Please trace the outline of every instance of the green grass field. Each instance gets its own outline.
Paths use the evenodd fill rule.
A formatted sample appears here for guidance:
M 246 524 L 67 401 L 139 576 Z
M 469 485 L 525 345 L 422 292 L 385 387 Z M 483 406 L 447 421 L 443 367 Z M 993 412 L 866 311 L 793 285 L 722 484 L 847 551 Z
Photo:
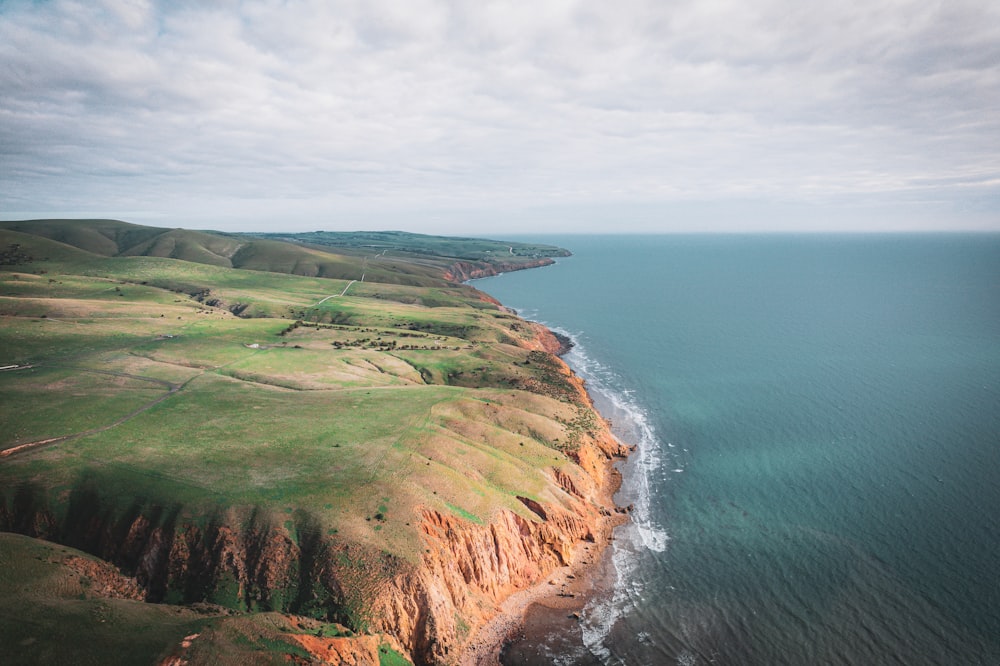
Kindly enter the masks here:
M 221 515 L 252 516 L 298 542 L 301 530 L 403 562 L 418 563 L 424 548 L 418 527 L 423 511 L 432 510 L 482 524 L 503 507 L 534 520 L 517 496 L 556 502 L 545 470 L 572 467 L 566 454 L 580 397 L 547 356 L 524 347 L 535 331 L 470 287 L 445 282 L 440 268 L 417 263 L 382 283 L 366 258 L 306 248 L 313 264 L 367 269 L 366 282 L 292 274 L 303 248 L 269 239 L 248 247 L 231 238 L 159 232 L 108 221 L 93 224 L 46 221 L 32 234 L 32 223 L 0 224 L 0 366 L 0 405 L 0 519 L 7 528 L 49 535 L 77 534 L 81 515 L 113 525 L 148 507 L 173 507 L 178 523 L 201 528 Z M 137 620 L 165 631 L 152 644 L 189 631 L 204 620 L 158 605 Z M 96 607 L 56 595 L 51 616 L 71 636 Z M 28 642 L 29 627 L 8 630 L 6 641 Z M 214 259 L 228 254 L 254 270 L 234 268 Z M 5 558 L 30 568 L 24 554 L 7 547 Z M 217 602 L 225 597 L 223 581 L 204 593 Z M 237 639 L 218 628 L 217 641 L 248 641 L 246 631 Z M 56 527 L 32 524 L 30 516 L 45 514 Z M 439 256 L 454 256 L 457 245 L 446 245 Z M 135 629 L 123 619 L 113 633 Z M 108 617 L 124 616 L 111 603 Z M 246 607 L 238 594 L 231 605 Z

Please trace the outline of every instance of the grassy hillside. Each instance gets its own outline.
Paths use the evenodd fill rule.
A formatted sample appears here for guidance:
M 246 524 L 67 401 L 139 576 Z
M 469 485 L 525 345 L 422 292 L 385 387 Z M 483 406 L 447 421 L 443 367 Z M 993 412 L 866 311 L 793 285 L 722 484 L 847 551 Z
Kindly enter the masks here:
M 0 533 L 0 649 L 5 666 L 64 664 L 106 666 L 162 663 L 172 657 L 192 666 L 283 665 L 295 660 L 305 664 L 315 657 L 303 647 L 321 636 L 349 635 L 347 628 L 306 618 L 267 613 L 236 615 L 224 608 L 205 604 L 195 607 L 149 604 L 137 599 L 137 585 L 109 565 L 78 550 L 11 533 Z M 382 665 L 408 663 L 390 648 L 387 637 L 373 636 L 373 642 Z
M 396 256 L 405 257 L 411 261 L 432 265 L 445 266 L 454 261 L 478 262 L 488 264 L 501 262 L 510 264 L 527 263 L 537 259 L 569 256 L 569 252 L 561 248 L 545 245 L 472 238 L 444 237 L 396 231 L 344 232 L 317 231 L 313 232 L 289 234 L 285 233 L 245 234 L 253 237 L 274 239 L 324 247 L 336 248 L 340 251 L 373 256 Z
M 152 664 L 165 657 L 188 636 L 203 631 L 210 619 L 193 610 L 149 604 L 128 597 L 130 589 L 110 567 L 81 552 L 19 535 L 0 533 L 0 647 L 4 664 Z
M 0 231 L 0 326 L 0 527 L 96 552 L 123 543 L 141 515 L 152 530 L 243 530 L 249 540 L 277 532 L 301 548 L 322 538 L 373 568 L 336 599 L 314 601 L 313 582 L 291 581 L 286 591 L 236 586 L 225 580 L 146 579 L 147 598 L 182 603 L 206 601 L 242 611 L 283 611 L 356 623 L 349 629 L 363 630 L 365 587 L 389 572 L 387 562 L 417 564 L 424 550 L 417 525 L 427 509 L 481 524 L 502 508 L 535 520 L 520 498 L 559 503 L 548 476 L 554 468 L 571 478 L 581 474 L 570 455 L 588 415 L 578 391 L 551 355 L 534 349 L 538 332 L 470 287 L 446 283 L 424 266 L 407 265 L 405 279 L 374 282 L 383 273 L 370 270 L 365 282 L 301 275 L 304 257 L 317 257 L 314 267 L 334 265 L 319 251 L 265 239 L 242 245 L 217 236 L 158 230 L 102 221 L 91 224 L 5 223 Z M 73 605 L 60 587 L 50 607 L 65 615 L 63 636 L 84 644 L 82 618 L 96 613 L 94 604 Z M 151 654 L 206 620 L 179 610 L 148 649 Z M 45 546 L 5 544 L 5 565 L 32 566 L 24 553 Z M 144 565 L 119 548 L 120 566 L 141 578 Z M 209 259 L 227 256 L 256 270 L 235 269 Z M 430 287 L 400 284 L 425 274 Z M 136 616 L 139 623 L 160 625 L 156 617 Z M 344 266 L 361 267 L 357 257 L 344 259 Z M 9 640 L 28 641 L 19 627 Z M 28 594 L 22 586 L 3 599 Z M 1 611 L 14 614 L 12 600 Z M 122 619 L 122 632 L 135 627 Z M 265 264 L 282 272 L 255 269 Z
M 435 236 L 398 231 L 340 232 L 317 231 L 313 232 L 289 234 L 285 233 L 248 234 L 244 235 L 336 247 L 360 249 L 366 251 L 393 251 L 470 260 L 488 259 L 492 257 L 514 256 L 519 257 L 559 257 L 570 256 L 567 250 L 546 245 L 472 238 Z
M 501 263 L 505 270 L 534 266 L 552 257 L 569 255 L 568 251 L 550 246 L 463 238 L 452 238 L 395 232 L 316 232 L 301 234 L 233 234 L 147 227 L 114 220 L 80 220 L 46 219 L 21 221 L 0 221 L 0 232 L 33 236 L 103 257 L 141 256 L 167 258 L 216 266 L 317 277 L 418 286 L 438 286 L 446 282 L 446 275 L 456 262 L 471 262 L 471 266 L 488 272 Z M 11 243 L 3 243 L 0 248 L 9 248 Z

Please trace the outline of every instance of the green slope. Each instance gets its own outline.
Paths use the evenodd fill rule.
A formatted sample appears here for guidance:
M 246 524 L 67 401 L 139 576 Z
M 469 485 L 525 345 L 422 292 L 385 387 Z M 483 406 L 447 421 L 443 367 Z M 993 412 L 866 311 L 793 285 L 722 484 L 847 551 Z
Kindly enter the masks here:
M 137 600 L 109 597 L 102 593 L 102 579 L 120 579 L 113 568 L 79 551 L 19 535 L 0 533 L 0 661 L 8 665 L 50 664 L 109 665 L 153 664 L 166 657 L 187 636 L 202 631 L 210 619 L 192 610 L 144 603 Z
M 181 603 L 212 602 L 245 613 L 272 611 L 310 615 L 363 632 L 371 587 L 423 556 L 420 524 L 427 510 L 483 524 L 501 507 L 535 520 L 518 497 L 559 502 L 550 478 L 553 467 L 570 477 L 584 473 L 571 461 L 586 405 L 553 356 L 528 348 L 538 333 L 470 286 L 447 283 L 438 268 L 400 257 L 340 254 L 281 241 L 142 227 L 111 221 L 43 221 L 0 224 L 0 369 L 0 404 L 4 405 L 0 453 L 0 529 L 41 536 L 105 557 L 142 580 L 151 599 Z M 65 641 L 76 642 L 105 611 L 115 622 L 93 630 L 100 643 L 77 663 L 98 663 L 131 634 L 151 625 L 150 640 L 122 652 L 131 663 L 145 663 L 203 620 L 186 607 L 163 619 L 158 610 L 127 611 L 133 601 L 80 599 L 79 585 L 59 588 L 43 581 L 64 579 L 50 568 L 31 569 L 45 545 L 0 545 L 0 615 L 8 626 L 0 632 L 0 651 L 17 663 L 62 661 Z M 259 657 L 266 646 L 278 646 L 274 661 L 296 653 L 274 628 L 264 631 L 250 613 L 207 627 L 215 642 L 199 642 L 206 664 L 230 643 Z M 205 571 L 171 568 L 147 553 L 161 539 L 183 542 Z M 261 547 L 292 543 L 303 555 L 235 580 L 259 561 Z M 246 551 L 212 556 L 227 533 Z M 40 614 L 16 617 L 18 604 L 36 604 Z M 34 583 L 18 587 L 4 572 Z
M 512 260 L 523 258 L 562 257 L 569 256 L 569 252 L 561 248 L 546 245 L 473 238 L 436 236 L 398 231 L 380 231 L 338 232 L 319 231 L 294 234 L 273 233 L 269 234 L 245 234 L 251 236 L 278 239 L 310 244 L 358 250 L 374 253 L 385 251 L 403 252 L 411 254 L 467 260 L 467 261 Z
M 395 232 L 318 232 L 303 234 L 234 234 L 148 227 L 112 220 L 46 220 L 0 221 L 0 230 L 36 236 L 105 257 L 142 256 L 168 258 L 209 265 L 307 276 L 415 286 L 440 286 L 446 283 L 446 274 L 456 262 L 466 262 L 481 269 L 502 264 L 504 270 L 535 265 L 541 260 L 568 255 L 567 251 L 550 246 L 466 238 L 452 238 Z

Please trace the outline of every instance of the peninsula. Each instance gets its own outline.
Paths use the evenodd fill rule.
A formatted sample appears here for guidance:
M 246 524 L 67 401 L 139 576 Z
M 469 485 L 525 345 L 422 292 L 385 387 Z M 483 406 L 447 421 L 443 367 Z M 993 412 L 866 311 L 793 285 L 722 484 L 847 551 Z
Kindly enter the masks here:
M 261 663 L 452 664 L 495 663 L 506 617 L 517 617 L 516 602 L 555 573 L 593 561 L 622 513 L 610 499 L 618 483 L 610 462 L 629 453 L 594 409 L 579 378 L 557 357 L 563 343 L 546 328 L 517 317 L 464 280 L 548 264 L 567 251 L 543 245 L 383 233 L 229 234 L 146 227 L 110 220 L 32 220 L 0 223 L 0 348 L 0 640 L 7 663 L 240 664 Z

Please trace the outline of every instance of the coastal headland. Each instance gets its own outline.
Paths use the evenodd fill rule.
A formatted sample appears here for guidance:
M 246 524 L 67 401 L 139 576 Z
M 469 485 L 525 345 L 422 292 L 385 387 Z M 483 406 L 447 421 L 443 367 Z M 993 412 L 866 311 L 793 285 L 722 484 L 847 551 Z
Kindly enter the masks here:
M 566 343 L 462 281 L 547 264 L 567 251 L 546 246 L 398 233 L 240 235 L 145 227 L 109 220 L 0 221 L 0 382 L 4 425 L 0 453 L 0 644 L 11 663 L 246 664 L 250 663 L 495 664 L 500 646 L 533 599 L 568 597 L 563 585 L 595 561 L 625 512 L 611 501 L 620 480 L 611 463 L 629 452 L 595 410 L 582 383 L 557 355 Z

